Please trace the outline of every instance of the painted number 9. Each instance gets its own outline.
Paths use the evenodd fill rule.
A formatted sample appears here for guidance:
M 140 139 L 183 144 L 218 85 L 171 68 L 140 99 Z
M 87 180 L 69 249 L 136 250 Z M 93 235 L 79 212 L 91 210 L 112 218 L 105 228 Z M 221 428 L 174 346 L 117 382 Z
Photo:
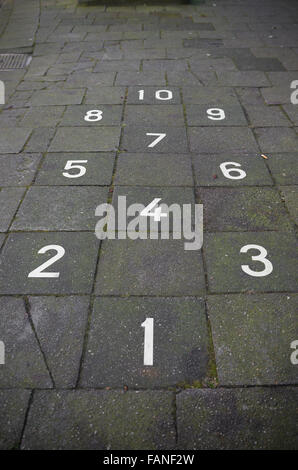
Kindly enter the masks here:
M 207 115 L 209 119 L 214 120 L 221 120 L 225 119 L 225 113 L 223 109 L 217 108 L 211 108 L 207 110 Z

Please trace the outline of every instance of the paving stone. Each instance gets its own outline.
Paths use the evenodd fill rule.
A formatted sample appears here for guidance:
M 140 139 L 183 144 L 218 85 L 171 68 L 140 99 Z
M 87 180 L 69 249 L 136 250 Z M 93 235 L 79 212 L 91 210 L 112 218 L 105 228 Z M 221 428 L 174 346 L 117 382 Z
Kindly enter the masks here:
M 25 191 L 24 188 L 5 188 L 0 190 L 0 231 L 5 232 L 7 231 L 12 220 L 21 201 Z
M 292 226 L 278 193 L 275 189 L 271 188 L 245 187 L 247 188 L 202 188 L 198 190 L 198 195 L 204 206 L 204 220 L 205 230 L 210 231 L 256 231 L 275 230 L 286 231 L 291 230 Z
M 298 224 L 298 207 L 297 202 L 298 190 L 296 186 L 283 186 L 279 189 L 281 189 L 281 193 L 291 217 L 296 224 Z
M 224 108 L 219 108 L 209 107 L 205 105 L 185 105 L 187 121 L 189 126 L 247 126 L 247 121 L 240 105 L 234 106 L 225 105 Z M 223 116 L 222 111 L 224 112 L 224 119 L 217 119 Z
M 297 136 L 294 130 L 289 128 L 276 127 L 272 128 L 255 128 L 255 134 L 262 151 L 266 154 L 272 152 L 293 152 L 297 150 L 298 140 Z
M 286 105 L 282 106 L 282 107 L 289 117 L 290 119 L 296 127 L 298 124 L 298 111 L 297 106 L 296 106 L 292 104 L 288 104 L 290 105 Z
M 31 392 L 28 390 L 18 390 L 1 390 L 0 393 L 1 408 L 0 415 L 0 450 L 10 450 L 17 449 L 19 446 L 22 431 L 25 419 L 25 416 L 28 405 Z
M 156 125 L 151 125 L 144 128 L 142 127 L 130 126 L 124 127 L 123 137 L 121 143 L 121 149 L 131 152 L 147 152 L 167 153 L 171 152 L 176 153 L 184 153 L 188 152 L 186 132 L 184 127 L 167 127 L 167 122 L 164 126 L 160 124 L 158 128 Z M 155 145 L 153 147 L 149 147 L 158 137 L 160 133 L 166 134 L 166 136 Z M 158 135 L 147 135 L 147 133 L 155 133 Z
M 172 89 L 172 85 L 175 86 L 202 86 L 202 82 L 201 77 L 202 73 L 198 74 L 193 74 L 192 72 L 188 71 L 177 72 L 167 71 L 167 78 L 168 84 Z M 200 78 L 197 78 L 199 74 Z M 208 73 L 210 72 L 205 72 Z
M 25 309 L 25 304 L 23 298 L 4 297 L 0 297 L 0 305 L 1 339 L 5 346 L 5 364 L 0 367 L 0 388 L 30 388 L 41 387 L 52 388 L 52 382 L 34 333 L 31 327 L 28 316 Z
M 210 128 L 197 127 L 192 127 L 188 129 L 188 133 L 191 152 L 214 153 L 219 153 L 230 152 L 230 153 L 257 152 L 258 148 L 251 129 L 235 127 L 226 128 L 222 127 Z
M 44 159 L 38 173 L 35 184 L 48 186 L 55 185 L 73 185 L 86 186 L 97 185 L 95 186 L 104 185 L 109 186 L 111 183 L 115 157 L 115 153 L 49 153 Z M 72 166 L 81 166 L 82 168 L 74 168 L 69 170 L 65 170 L 65 167 L 68 161 L 73 161 Z M 86 171 L 80 176 L 74 176 L 84 172 L 83 167 Z M 65 173 L 73 177 L 67 177 L 62 174 Z M 0 158 L 0 166 L 1 164 L 1 156 Z
M 30 138 L 26 144 L 25 149 L 26 152 L 44 152 L 47 150 L 50 143 L 55 133 L 55 128 L 51 127 L 52 128 L 46 127 L 39 127 L 41 128 L 37 128 L 33 129 L 32 133 L 30 137 Z
M 202 262 L 199 252 L 194 258 L 192 251 L 184 251 L 184 240 L 133 240 L 128 239 L 124 240 L 108 240 L 103 243 L 96 282 L 96 295 L 161 295 L 165 296 L 194 295 L 201 295 L 204 291 L 204 278 Z
M 7 128 L 4 133 L 0 136 L 0 154 L 11 153 L 13 154 L 21 152 L 32 131 L 31 129 L 11 128 Z
M 41 156 L 40 154 L 27 154 L 23 154 L 17 155 L 9 154 L 11 155 L 0 155 L 0 187 L 15 186 L 25 186 L 30 185 L 32 181 L 36 172 Z
M 91 291 L 98 247 L 98 242 L 93 233 L 47 233 L 14 233 L 9 236 L 2 251 L 0 269 L 0 294 L 6 294 L 87 294 Z M 65 251 L 63 258 L 57 260 L 52 268 L 48 268 L 43 272 L 59 272 L 59 278 L 29 278 L 28 274 L 50 259 L 57 255 L 57 251 L 52 249 L 43 254 L 37 252 L 48 245 L 58 245 L 63 247 Z
M 291 126 L 291 122 L 287 118 L 280 108 L 281 107 L 275 106 L 271 106 L 251 105 L 245 105 L 245 109 L 247 113 L 250 124 L 254 127 L 275 127 L 284 126 L 288 127 Z
M 165 105 L 180 104 L 181 100 L 178 87 L 165 87 L 160 90 L 156 87 L 146 87 L 144 90 L 143 97 L 144 98 L 140 99 L 140 87 L 129 87 L 128 89 L 127 104 L 142 105 Z M 172 99 L 167 99 L 170 96 L 165 92 L 166 90 L 172 93 Z M 159 93 L 156 98 L 156 93 L 160 92 Z
M 84 105 L 68 106 L 64 114 L 61 122 L 61 126 L 118 126 L 121 124 L 122 110 L 122 105 L 109 105 L 93 104 L 92 106 L 88 105 Z M 88 113 L 92 110 L 97 110 L 103 112 L 97 115 L 102 118 L 99 120 L 95 120 L 94 117 L 97 119 L 96 113 L 92 113 L 91 117 L 86 120 L 85 117 L 89 116 Z
M 292 81 L 297 79 L 297 72 L 293 71 L 294 72 L 268 72 L 267 75 L 273 86 L 281 86 L 286 84 L 287 83 L 289 84 L 289 88 Z
M 266 76 L 264 72 L 256 71 L 244 71 L 246 72 L 238 71 L 226 71 L 224 72 L 218 72 L 218 79 L 221 85 L 225 85 L 231 87 L 231 86 L 236 87 L 263 87 L 270 86 L 270 83 Z
M 180 105 L 168 105 L 160 106 L 155 104 L 150 106 L 146 105 L 127 105 L 125 109 L 124 119 L 124 123 L 131 126 L 136 122 L 138 123 L 142 123 L 142 126 L 154 126 L 158 125 L 163 126 L 164 124 L 168 125 L 170 123 L 171 126 L 183 126 L 184 122 L 183 107 Z
M 293 410 L 297 401 L 297 388 L 291 387 L 283 387 L 281 388 L 257 388 L 205 390 L 193 390 L 185 391 L 177 396 L 178 438 L 178 448 L 185 450 L 246 450 L 271 450 L 282 449 L 286 450 L 297 449 L 296 430 L 296 422 L 293 418 Z
M 135 154 L 121 153 L 118 158 L 115 180 L 115 185 L 140 186 L 192 186 L 193 182 L 190 156 L 186 154 Z
M 30 312 L 33 324 L 43 352 L 44 353 L 56 387 L 66 388 L 69 387 L 75 387 L 79 369 L 87 318 L 89 301 L 88 297 L 80 297 L 76 296 L 68 297 L 56 297 L 49 296 L 45 297 L 29 297 Z
M 47 127 L 55 127 L 59 122 L 62 115 L 65 110 L 65 106 L 51 106 L 47 108 L 43 107 L 38 107 L 30 108 L 25 115 L 21 121 L 19 125 L 22 127 L 36 128 Z
M 131 60 L 125 59 L 127 60 L 102 60 L 98 62 L 94 69 L 94 72 L 110 72 L 131 71 L 136 71 L 136 72 L 140 71 L 140 67 L 141 63 L 140 60 Z M 123 53 L 120 54 L 123 55 Z
M 295 292 L 297 287 L 297 272 L 294 264 L 293 254 L 296 244 L 295 237 L 290 233 L 258 232 L 236 233 L 228 233 L 205 234 L 204 240 L 204 244 L 210 292 L 223 293 L 250 291 L 263 292 Z M 245 253 L 240 253 L 240 249 L 248 245 L 257 245 L 263 247 L 267 252 L 267 258 L 273 266 L 273 271 L 268 275 L 255 277 L 243 271 L 242 266 L 248 265 L 252 271 L 260 272 L 264 271 L 265 267 L 262 261 L 252 260 L 253 256 L 260 255 L 259 249 L 250 249 Z
M 86 356 L 82 374 L 82 385 L 86 387 L 103 387 L 107 385 L 113 387 L 121 387 L 125 385 L 129 387 L 148 388 L 173 386 L 178 383 L 191 383 L 200 381 L 206 376 L 208 364 L 208 338 L 204 304 L 202 300 L 191 298 L 141 298 L 118 299 L 112 298 L 96 298 L 94 305 Z M 154 353 L 152 366 L 144 365 L 144 333 L 140 327 L 147 318 L 154 318 Z M 109 344 L 117 344 L 117 349 L 111 352 Z
M 297 163 L 298 154 L 293 152 L 291 153 L 270 153 L 270 157 L 267 161 L 271 172 L 277 184 L 286 185 L 298 184 L 298 177 L 297 173 L 293 171 L 293 169 Z
M 115 72 L 107 72 L 97 73 L 91 72 L 93 73 L 81 71 L 79 72 L 75 72 L 69 76 L 65 82 L 64 86 L 67 88 L 78 88 L 106 86 L 111 86 L 114 82 L 115 76 Z
M 193 154 L 192 157 L 197 185 L 202 186 L 252 186 L 250 185 L 261 186 L 272 185 L 273 183 L 264 161 L 259 155 L 253 154 L 238 154 L 231 157 L 231 154 Z M 224 176 L 224 174 L 219 165 L 229 162 L 231 164 L 226 164 L 225 168 L 228 170 L 228 174 L 233 177 L 238 177 L 238 179 L 233 179 Z M 246 176 L 240 179 L 239 176 L 244 176 L 238 173 L 240 169 L 245 172 Z M 234 167 L 235 171 L 231 171 Z
M 36 186 L 29 189 L 19 209 L 12 226 L 12 230 L 46 230 L 57 231 L 66 230 L 70 231 L 89 230 L 93 230 L 96 221 L 94 216 L 94 212 L 97 205 L 105 203 L 108 196 L 108 189 L 101 187 L 40 187 Z
M 35 91 L 31 100 L 31 106 L 59 106 L 75 104 L 81 104 L 84 94 L 84 89 L 65 89 L 63 90 L 56 89 L 52 90 L 43 90 Z
M 229 105 L 238 105 L 239 103 L 235 93 L 233 89 L 229 88 L 209 87 L 188 87 L 182 89 L 183 98 L 184 104 L 205 104 L 210 106 Z
M 49 148 L 49 152 L 94 152 L 103 151 L 103 152 L 116 150 L 119 144 L 120 132 L 120 128 L 112 127 L 88 128 L 68 127 L 59 127 Z
M 126 393 L 115 391 L 87 391 L 80 390 L 76 391 L 36 391 L 29 416 L 22 443 L 22 449 L 91 449 L 119 449 L 131 450 L 144 449 L 172 449 L 175 445 L 175 430 L 173 414 L 173 396 L 171 392 L 165 391 L 130 391 Z
M 253 105 L 257 105 L 264 106 L 265 102 L 263 97 L 260 91 L 260 88 L 246 87 L 237 87 L 237 94 L 239 98 L 240 103 L 245 106 L 247 105 L 251 106 Z
M 115 84 L 121 86 L 125 85 L 126 86 L 135 86 L 139 85 L 144 86 L 148 85 L 151 86 L 155 85 L 159 86 L 162 85 L 166 85 L 165 76 L 164 71 L 140 72 L 124 71 L 120 71 L 117 75 Z
M 269 105 L 288 104 L 290 103 L 290 98 L 291 94 L 290 83 L 286 86 L 282 86 L 270 87 L 261 89 L 261 92 L 264 98 L 265 102 Z
M 105 104 L 121 104 L 124 102 L 125 92 L 125 87 L 114 87 L 92 86 L 92 88 L 88 89 L 86 94 L 85 103 L 90 104 L 98 103 Z
M 220 385 L 264 385 L 293 384 L 297 383 L 297 370 L 290 360 L 291 350 L 290 345 L 298 333 L 295 318 L 295 307 L 297 303 L 297 295 L 266 294 L 246 295 L 210 296 L 208 300 L 208 314 L 211 323 L 213 343 L 215 350 L 218 377 Z

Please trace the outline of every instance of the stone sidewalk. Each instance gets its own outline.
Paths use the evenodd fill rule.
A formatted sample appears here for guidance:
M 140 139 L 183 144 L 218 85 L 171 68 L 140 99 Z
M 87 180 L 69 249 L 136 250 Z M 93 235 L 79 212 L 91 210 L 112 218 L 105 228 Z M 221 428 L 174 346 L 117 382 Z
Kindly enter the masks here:
M 296 0 L 207 0 L 199 6 L 186 5 L 84 6 L 73 0 L 6 0 L 0 9 L 0 53 L 24 53 L 33 58 L 25 68 L 0 72 L 5 88 L 5 100 L 0 113 L 0 361 L 0 434 L 0 449 L 297 449 L 297 405 L 298 361 L 296 227 L 298 216 L 297 202 L 298 58 L 298 6 Z M 204 204 L 204 244 L 200 251 L 185 251 L 184 240 L 119 239 L 99 241 L 95 236 L 96 206 L 110 201 L 116 208 L 118 195 L 126 195 L 129 203 L 149 204 L 155 197 L 167 204 Z M 144 321 L 154 319 L 154 365 L 144 365 Z M 154 147 L 152 134 L 166 134 Z M 59 276 L 40 277 L 49 272 Z

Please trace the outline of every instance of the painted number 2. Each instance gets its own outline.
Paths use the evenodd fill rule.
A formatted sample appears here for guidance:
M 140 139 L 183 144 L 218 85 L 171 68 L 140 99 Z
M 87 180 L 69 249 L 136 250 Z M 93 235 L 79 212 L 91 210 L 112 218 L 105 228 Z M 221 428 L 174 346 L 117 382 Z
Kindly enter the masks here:
M 154 325 L 154 319 L 152 318 L 147 318 L 142 324 L 141 326 L 145 329 L 144 334 L 144 365 L 151 366 L 153 365 L 153 347 Z
M 65 255 L 65 250 L 62 246 L 56 245 L 48 245 L 41 248 L 38 252 L 38 254 L 43 254 L 50 250 L 54 250 L 58 253 L 37 268 L 30 272 L 28 275 L 29 278 L 58 278 L 60 274 L 59 272 L 44 272 L 45 269 L 53 264 Z
M 296 89 L 291 93 L 291 97 L 290 99 L 292 104 L 298 104 L 298 80 L 293 80 L 290 86 L 292 89 Z
M 291 349 L 293 349 L 295 350 L 291 353 L 290 360 L 293 365 L 297 365 L 298 363 L 298 340 L 295 340 L 291 342 Z
M 261 271 L 254 271 L 247 265 L 241 265 L 242 270 L 247 274 L 254 277 L 263 277 L 269 275 L 273 270 L 273 266 L 271 262 L 266 258 L 267 254 L 267 250 L 263 247 L 259 245 L 251 244 L 243 246 L 240 250 L 240 253 L 246 253 L 251 249 L 260 251 L 258 255 L 252 256 L 252 260 L 258 261 L 264 264 L 264 269 Z

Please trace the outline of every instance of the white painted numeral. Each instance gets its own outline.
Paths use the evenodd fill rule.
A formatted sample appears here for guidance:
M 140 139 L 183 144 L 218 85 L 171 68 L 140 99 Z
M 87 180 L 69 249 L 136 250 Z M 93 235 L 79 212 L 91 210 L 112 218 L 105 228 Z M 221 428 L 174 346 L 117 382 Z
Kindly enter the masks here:
M 207 110 L 207 115 L 209 119 L 214 120 L 221 120 L 225 119 L 225 113 L 223 109 L 217 108 L 211 108 Z
M 64 177 L 71 178 L 77 178 L 82 176 L 86 173 L 86 169 L 84 166 L 80 165 L 77 164 L 80 163 L 86 163 L 89 161 L 87 160 L 68 160 L 64 168 L 66 170 L 74 169 L 78 169 L 79 171 L 78 173 L 74 173 L 64 172 L 62 173 Z
M 152 318 L 147 318 L 142 324 L 141 326 L 145 329 L 144 334 L 144 365 L 148 366 L 152 366 L 153 364 L 153 347 L 154 325 L 154 319 Z
M 154 218 L 154 221 L 160 221 L 161 219 L 161 217 L 167 217 L 167 214 L 161 212 L 161 207 L 156 207 L 154 211 L 152 212 L 151 213 L 151 209 L 157 205 L 161 199 L 162 198 L 155 198 L 150 204 L 143 209 L 140 213 L 141 216 L 152 217 Z
M 5 86 L 3 81 L 0 81 L 0 104 L 5 104 Z
M 258 255 L 252 256 L 252 260 L 260 261 L 260 262 L 264 264 L 264 269 L 261 271 L 254 271 L 247 265 L 241 265 L 242 270 L 247 274 L 254 277 L 263 277 L 269 275 L 273 270 L 273 266 L 271 262 L 266 258 L 267 254 L 267 250 L 263 247 L 259 245 L 251 244 L 243 246 L 240 250 L 240 253 L 246 253 L 251 249 L 258 250 L 260 254 Z
M 298 104 L 298 80 L 293 80 L 290 86 L 290 88 L 295 89 L 292 93 L 291 96 L 291 103 L 294 104 Z
M 229 179 L 236 179 L 234 180 L 242 179 L 246 177 L 246 172 L 243 170 L 239 168 L 234 168 L 237 167 L 241 167 L 241 164 L 234 162 L 224 162 L 220 164 L 220 168 L 224 176 Z M 227 165 L 231 165 L 235 167 L 233 168 L 227 168 Z
M 146 135 L 151 136 L 158 136 L 152 143 L 147 146 L 151 148 L 152 148 L 156 146 L 160 141 L 166 137 L 166 134 L 164 133 L 146 133 Z
M 65 253 L 65 249 L 61 246 L 57 245 L 48 245 L 41 248 L 38 252 L 38 254 L 43 254 L 50 250 L 54 250 L 58 253 L 57 254 L 44 263 L 34 270 L 29 273 L 28 276 L 30 278 L 58 278 L 60 274 L 59 272 L 43 272 L 46 268 L 50 266 L 63 257 Z
M 85 121 L 92 122 L 99 121 L 103 119 L 103 111 L 99 110 L 88 110 L 84 118 Z
M 0 341 L 0 365 L 4 365 L 5 363 L 5 346 L 3 341 Z
M 144 90 L 140 90 L 138 91 L 139 95 L 139 100 L 144 100 Z
M 161 100 L 171 100 L 173 98 L 173 94 L 171 90 L 157 90 L 155 94 L 156 99 Z M 166 96 L 161 96 L 164 95 Z
M 293 365 L 297 365 L 298 363 L 298 340 L 295 340 L 291 342 L 291 349 L 293 349 L 295 350 L 291 353 L 290 360 Z

